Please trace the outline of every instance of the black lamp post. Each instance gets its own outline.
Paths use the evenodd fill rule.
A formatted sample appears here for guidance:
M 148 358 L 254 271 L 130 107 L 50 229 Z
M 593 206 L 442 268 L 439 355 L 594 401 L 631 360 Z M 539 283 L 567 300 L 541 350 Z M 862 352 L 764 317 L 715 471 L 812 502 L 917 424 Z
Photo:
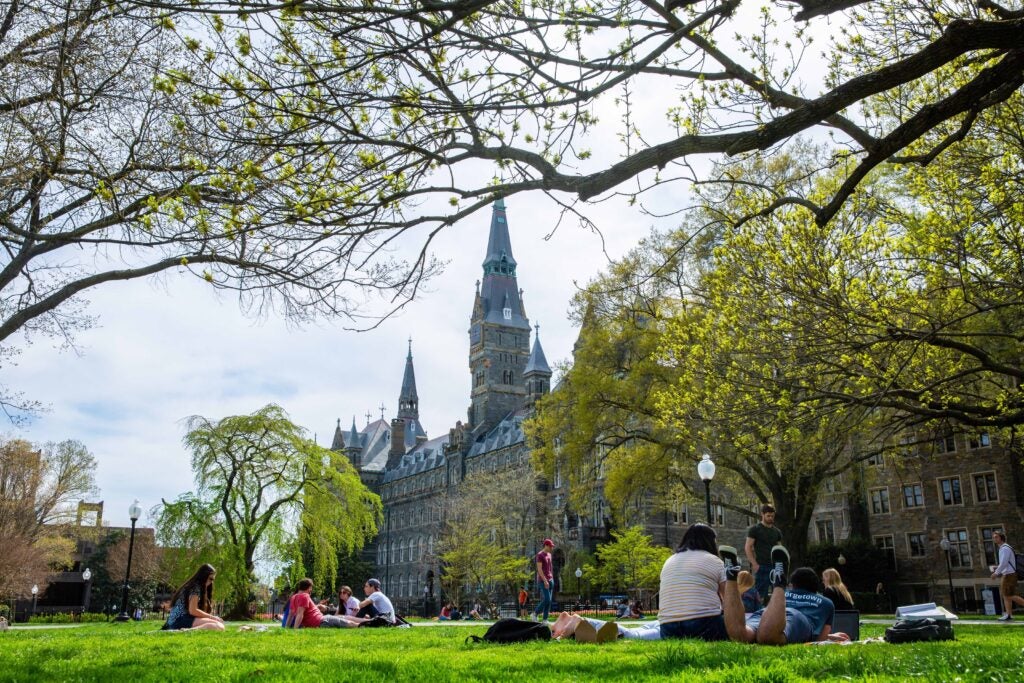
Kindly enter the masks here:
M 31 589 L 32 599 L 32 616 L 34 617 L 36 611 L 37 597 L 39 590 L 38 585 L 34 584 Z
M 949 587 L 950 601 L 954 612 L 958 611 L 951 575 L 951 564 L 950 557 L 951 545 L 947 537 L 940 540 L 940 546 L 944 553 L 946 559 L 947 575 Z
M 581 578 L 583 573 L 582 569 L 578 567 L 574 573 L 577 580 L 577 588 L 578 600 L 577 605 L 581 604 L 582 600 L 581 589 Z
M 115 621 L 122 622 L 130 621 L 130 617 L 127 611 L 130 571 L 133 552 L 135 529 L 137 521 L 141 515 L 141 508 L 137 498 L 129 508 L 129 514 L 131 521 L 131 527 L 129 549 L 126 568 L 126 572 L 122 595 L 121 610 L 120 614 L 116 617 Z
M 91 595 L 91 580 L 92 574 L 90 569 L 86 568 L 82 574 L 82 578 L 85 583 L 85 586 L 83 600 L 83 613 L 88 611 Z
M 710 491 L 710 485 L 715 473 L 716 468 L 709 454 L 705 453 L 702 458 L 697 467 L 698 473 L 705 485 L 706 511 L 706 517 L 708 525 L 713 525 Z

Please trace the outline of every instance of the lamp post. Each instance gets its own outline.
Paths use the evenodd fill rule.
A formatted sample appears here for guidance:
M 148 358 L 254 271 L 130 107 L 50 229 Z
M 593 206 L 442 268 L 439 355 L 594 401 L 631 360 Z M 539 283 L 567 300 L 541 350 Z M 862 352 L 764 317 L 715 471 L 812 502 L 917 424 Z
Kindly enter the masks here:
M 940 540 L 940 546 L 945 555 L 947 571 L 947 575 L 949 587 L 950 602 L 955 613 L 957 610 L 956 600 L 951 575 L 951 566 L 950 555 L 951 545 L 947 537 Z
M 119 622 L 125 622 L 131 620 L 127 610 L 130 572 L 133 552 L 135 529 L 137 521 L 141 515 L 141 506 L 136 498 L 129 508 L 129 514 L 131 521 L 131 527 L 129 549 L 127 561 L 125 579 L 122 594 L 121 611 L 115 620 Z
M 39 589 L 37 584 L 33 584 L 31 589 L 32 599 L 32 616 L 34 617 L 36 610 L 37 594 L 38 596 Z
M 87 612 L 88 610 L 91 595 L 91 582 L 92 574 L 90 569 L 86 568 L 82 574 L 82 578 L 86 585 L 85 586 L 83 601 L 83 613 Z
M 846 564 L 847 560 L 845 556 L 841 553 L 840 553 L 837 559 L 838 564 L 842 566 Z
M 425 619 L 429 617 L 428 610 L 428 601 L 429 597 L 430 589 L 429 585 L 425 585 L 423 591 L 423 616 Z
M 583 572 L 581 568 L 577 567 L 574 573 L 577 580 L 577 592 L 578 598 L 577 605 L 580 605 L 582 601 L 581 590 L 581 579 Z
M 703 481 L 705 486 L 706 518 L 709 525 L 713 525 L 710 491 L 710 483 L 714 476 L 716 468 L 709 454 L 705 453 L 697 466 L 698 474 Z

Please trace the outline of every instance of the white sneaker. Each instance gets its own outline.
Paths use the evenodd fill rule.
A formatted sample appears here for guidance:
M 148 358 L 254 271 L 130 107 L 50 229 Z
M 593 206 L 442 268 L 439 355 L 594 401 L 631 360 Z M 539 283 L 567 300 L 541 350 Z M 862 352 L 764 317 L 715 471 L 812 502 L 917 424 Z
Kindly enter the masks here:
M 1000 617 L 996 620 L 1005 622 L 1009 621 L 1012 621 L 1012 617 L 1009 613 L 1005 613 Z

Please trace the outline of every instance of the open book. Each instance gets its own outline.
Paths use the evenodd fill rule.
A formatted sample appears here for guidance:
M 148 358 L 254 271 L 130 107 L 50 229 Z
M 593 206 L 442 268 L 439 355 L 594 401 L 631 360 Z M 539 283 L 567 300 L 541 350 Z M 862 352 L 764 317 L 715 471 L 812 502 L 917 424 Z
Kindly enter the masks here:
M 912 605 L 900 606 L 896 608 L 896 618 L 915 619 L 931 618 L 938 619 L 957 620 L 958 616 L 941 606 L 937 606 L 935 602 Z

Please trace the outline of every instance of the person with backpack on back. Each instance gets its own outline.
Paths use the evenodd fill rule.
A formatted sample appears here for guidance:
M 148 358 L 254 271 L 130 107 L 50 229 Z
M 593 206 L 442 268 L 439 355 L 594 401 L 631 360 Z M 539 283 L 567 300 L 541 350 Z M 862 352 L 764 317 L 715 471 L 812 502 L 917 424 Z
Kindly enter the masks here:
M 1000 590 L 1004 607 L 1004 613 L 998 620 L 1007 622 L 1012 621 L 1013 605 L 1016 604 L 1024 607 L 1024 598 L 1017 595 L 1019 567 L 1016 566 L 1016 556 L 1013 548 L 1007 543 L 1005 534 L 1001 531 L 994 531 L 993 540 L 997 548 L 998 563 L 990 578 L 1000 580 Z

